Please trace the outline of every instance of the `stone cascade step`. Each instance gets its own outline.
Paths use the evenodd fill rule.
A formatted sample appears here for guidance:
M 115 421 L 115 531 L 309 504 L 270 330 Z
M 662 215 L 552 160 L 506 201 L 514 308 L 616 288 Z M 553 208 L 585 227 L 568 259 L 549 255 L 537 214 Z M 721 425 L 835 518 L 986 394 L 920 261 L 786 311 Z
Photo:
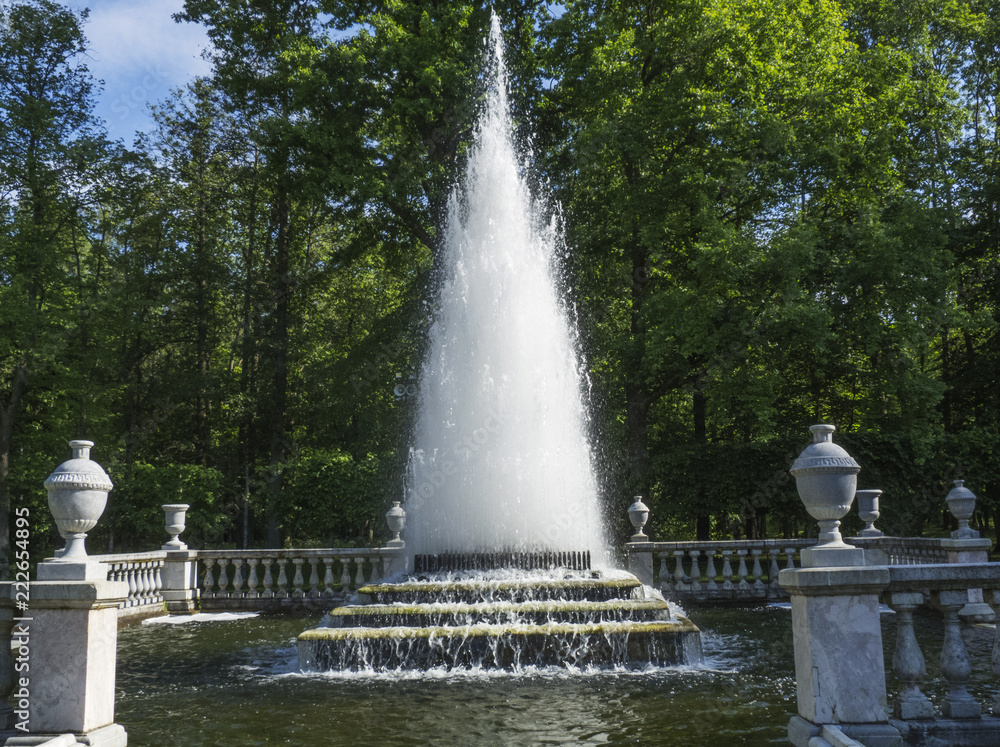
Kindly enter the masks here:
M 591 624 L 558 623 L 518 626 L 495 625 L 365 628 L 316 628 L 299 635 L 299 665 L 305 670 L 318 671 L 374 670 L 446 668 L 516 670 L 534 666 L 624 666 L 673 665 L 690 663 L 701 660 L 701 648 L 698 628 L 684 617 L 670 621 L 636 622 L 632 621 Z
M 369 584 L 358 589 L 356 603 L 336 608 L 326 617 L 326 625 L 304 632 L 298 639 L 299 663 L 304 670 L 382 670 L 442 668 L 519 670 L 531 666 L 634 666 L 690 664 L 701 660 L 700 632 L 689 620 L 673 612 L 662 596 L 647 596 L 644 587 L 633 575 L 621 572 L 560 570 L 535 573 L 420 574 L 391 583 Z
M 628 600 L 615 599 L 601 602 L 579 601 L 496 602 L 472 604 L 466 603 L 444 604 L 386 604 L 352 605 L 334 609 L 329 614 L 328 624 L 332 627 L 342 627 L 467 626 L 481 624 L 504 625 L 542 625 L 548 623 L 564 623 L 591 624 L 609 622 L 666 620 L 670 618 L 670 609 L 666 602 L 658 599 Z
M 363 603 L 393 604 L 456 603 L 485 603 L 499 601 L 522 602 L 554 600 L 573 601 L 604 601 L 643 598 L 643 586 L 634 576 L 607 578 L 595 571 L 582 573 L 567 573 L 564 578 L 551 578 L 511 580 L 488 580 L 466 579 L 439 581 L 432 577 L 411 579 L 398 583 L 365 585 L 357 590 L 358 600 Z

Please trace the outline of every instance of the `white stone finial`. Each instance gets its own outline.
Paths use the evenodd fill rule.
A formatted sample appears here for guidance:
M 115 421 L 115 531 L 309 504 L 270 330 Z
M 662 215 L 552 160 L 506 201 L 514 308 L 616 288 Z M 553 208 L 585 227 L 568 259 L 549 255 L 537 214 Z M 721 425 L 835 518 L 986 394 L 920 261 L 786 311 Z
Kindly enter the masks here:
M 630 538 L 630 542 L 644 542 L 649 541 L 649 537 L 642 531 L 648 520 L 649 514 L 649 510 L 642 500 L 642 496 L 637 495 L 628 510 L 628 514 L 631 522 L 636 531 Z

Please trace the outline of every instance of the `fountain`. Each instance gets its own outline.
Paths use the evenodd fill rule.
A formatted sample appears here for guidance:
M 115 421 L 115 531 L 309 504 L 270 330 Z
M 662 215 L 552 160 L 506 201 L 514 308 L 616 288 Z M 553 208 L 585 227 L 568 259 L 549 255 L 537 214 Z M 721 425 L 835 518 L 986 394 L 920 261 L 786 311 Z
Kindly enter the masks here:
M 409 465 L 405 506 L 409 576 L 359 589 L 356 603 L 332 611 L 327 624 L 299 637 L 300 665 L 305 669 L 480 667 L 515 669 L 531 664 L 672 664 L 700 658 L 700 637 L 696 628 L 632 575 L 611 568 L 600 508 L 584 396 L 584 375 L 568 310 L 559 293 L 558 265 L 562 242 L 558 222 L 530 194 L 512 137 L 500 24 L 495 15 L 487 48 L 489 89 L 461 186 L 454 189 L 449 202 L 433 324 L 419 384 L 419 404 Z

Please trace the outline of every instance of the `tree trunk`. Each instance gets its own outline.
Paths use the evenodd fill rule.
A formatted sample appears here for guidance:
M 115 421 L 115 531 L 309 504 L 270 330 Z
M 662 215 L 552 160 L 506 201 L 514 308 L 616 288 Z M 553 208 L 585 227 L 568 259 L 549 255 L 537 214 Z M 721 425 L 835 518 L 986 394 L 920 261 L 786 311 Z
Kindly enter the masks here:
M 286 440 L 286 418 L 288 375 L 288 338 L 290 295 L 290 209 L 288 193 L 280 192 L 277 197 L 277 233 L 275 259 L 275 278 L 276 282 L 271 339 L 272 377 L 272 398 L 270 418 L 270 450 L 268 479 L 267 544 L 274 549 L 281 545 L 279 505 L 282 481 L 282 469 L 287 457 Z
M 694 441 L 700 448 L 707 444 L 707 398 L 701 386 L 701 374 L 693 392 L 692 408 Z M 696 537 L 698 541 L 709 541 L 711 532 L 711 518 L 707 512 L 699 511 L 696 518 Z
M 208 412 L 208 395 L 207 386 L 209 370 L 209 316 L 207 242 L 207 214 L 204 157 L 202 157 L 199 167 L 199 192 L 196 213 L 197 229 L 195 265 L 197 269 L 196 286 L 197 329 L 196 336 L 197 396 L 195 418 L 195 431 L 197 444 L 198 460 L 202 466 L 208 467 L 209 461 L 209 451 L 211 440 Z

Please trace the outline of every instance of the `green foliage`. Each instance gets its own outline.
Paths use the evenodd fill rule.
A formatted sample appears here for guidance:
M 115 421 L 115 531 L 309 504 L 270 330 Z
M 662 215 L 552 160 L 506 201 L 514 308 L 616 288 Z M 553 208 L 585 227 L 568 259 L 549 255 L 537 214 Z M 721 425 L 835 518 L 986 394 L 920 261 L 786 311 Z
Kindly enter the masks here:
M 186 516 L 186 529 L 181 539 L 194 549 L 217 547 L 230 523 L 223 508 L 225 477 L 218 469 L 188 464 L 173 464 L 161 465 L 139 462 L 128 466 L 128 471 L 120 476 L 112 466 L 107 469 L 116 486 L 110 494 L 105 516 L 89 537 L 90 551 L 96 554 L 100 547 L 112 544 L 115 552 L 135 552 L 159 547 L 169 539 L 164 530 L 164 513 L 161 506 L 165 504 L 185 503 L 191 506 Z
M 569 239 L 563 268 L 585 348 L 606 475 L 602 479 L 618 534 L 632 494 L 646 494 L 658 539 L 813 532 L 786 471 L 814 421 L 836 422 L 839 441 L 862 463 L 861 485 L 884 489 L 882 529 L 899 533 L 942 532 L 942 502 L 953 478 L 964 478 L 980 498 L 980 521 L 1000 519 L 1000 387 L 1000 137 L 1000 25 L 993 0 L 808 2 L 800 0 L 571 1 L 560 7 L 512 0 L 493 3 L 187 0 L 178 19 L 205 25 L 214 71 L 155 107 L 156 129 L 129 151 L 106 144 L 91 114 L 94 85 L 83 63 L 85 17 L 47 0 L 4 4 L 0 44 L 0 537 L 8 502 L 30 506 L 41 543 L 56 545 L 41 483 L 74 437 L 91 437 L 117 485 L 91 548 L 146 549 L 163 543 L 161 503 L 190 502 L 188 542 L 193 545 L 367 542 L 385 534 L 382 515 L 399 486 L 413 404 L 392 394 L 418 371 L 442 209 L 474 131 L 484 39 L 494 8 L 504 28 L 517 126 L 530 133 L 533 164 L 556 196 Z
M 336 449 L 305 449 L 284 467 L 282 499 L 282 529 L 291 546 L 336 546 L 343 542 L 370 543 L 371 533 L 380 538 L 385 534 L 383 513 L 386 507 L 378 488 L 378 462 L 372 455 L 357 459 Z

